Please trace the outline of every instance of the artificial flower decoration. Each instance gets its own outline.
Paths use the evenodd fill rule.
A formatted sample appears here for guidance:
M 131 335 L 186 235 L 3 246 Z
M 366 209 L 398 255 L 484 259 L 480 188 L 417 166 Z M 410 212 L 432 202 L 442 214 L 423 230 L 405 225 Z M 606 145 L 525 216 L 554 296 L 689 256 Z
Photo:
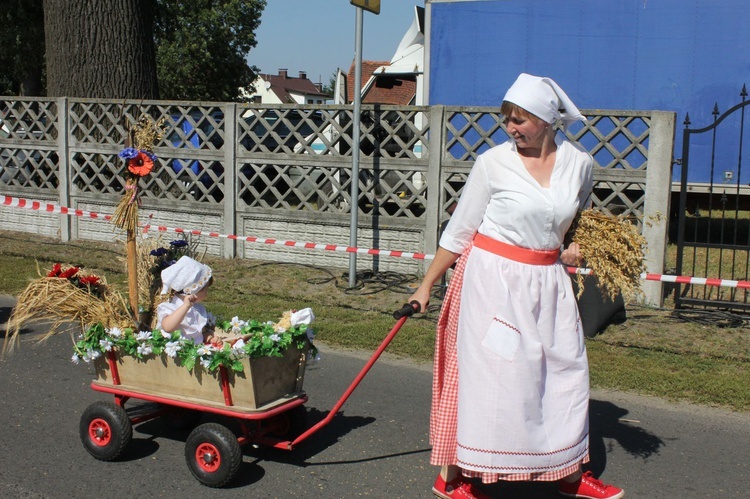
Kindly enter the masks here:
M 91 287 L 98 286 L 100 283 L 100 279 L 98 276 L 92 275 L 88 275 L 90 276 L 79 277 L 78 281 L 82 286 L 86 286 Z
M 139 152 L 137 149 L 128 147 L 124 149 L 117 155 L 121 158 L 127 160 L 137 157 Z
M 226 336 L 222 341 L 212 344 L 198 344 L 181 336 L 180 331 L 168 333 L 160 329 L 136 331 L 130 328 L 121 329 L 116 327 L 107 328 L 100 324 L 93 324 L 79 339 L 75 345 L 75 352 L 71 359 L 75 364 L 82 360 L 87 363 L 114 349 L 122 355 L 130 355 L 144 361 L 151 356 L 158 356 L 162 354 L 177 360 L 182 367 L 192 370 L 198 366 L 208 372 L 213 372 L 221 366 L 240 372 L 244 370 L 242 358 L 273 357 L 282 357 L 288 348 L 295 347 L 307 353 L 309 362 L 319 359 L 317 349 L 312 343 L 309 322 L 291 325 L 283 332 L 278 331 L 273 322 L 260 322 L 256 320 L 242 320 L 235 317 L 230 321 L 217 321 L 217 325 L 222 332 L 240 334 L 232 338 Z M 306 319 L 312 320 L 313 314 L 308 308 L 303 313 Z M 288 319 L 292 312 L 290 311 L 283 315 Z
M 100 297 L 103 295 L 106 286 L 100 277 L 94 274 L 85 275 L 79 266 L 72 266 L 65 268 L 59 263 L 55 263 L 52 268 L 47 274 L 47 278 L 56 278 L 65 279 L 75 286 L 95 296 Z
M 127 160 L 127 165 L 128 171 L 137 176 L 142 177 L 148 175 L 153 169 L 156 156 L 146 151 L 138 151 L 136 156 Z
M 160 141 L 164 135 L 163 118 L 157 123 L 147 115 L 142 115 L 138 121 L 129 128 L 127 146 L 117 155 L 125 161 L 127 169 L 125 176 L 125 193 L 115 210 L 112 221 L 116 227 L 135 233 L 138 223 L 138 207 L 140 202 L 138 190 L 138 180 L 152 172 L 155 166 L 156 156 L 153 152 L 154 145 Z

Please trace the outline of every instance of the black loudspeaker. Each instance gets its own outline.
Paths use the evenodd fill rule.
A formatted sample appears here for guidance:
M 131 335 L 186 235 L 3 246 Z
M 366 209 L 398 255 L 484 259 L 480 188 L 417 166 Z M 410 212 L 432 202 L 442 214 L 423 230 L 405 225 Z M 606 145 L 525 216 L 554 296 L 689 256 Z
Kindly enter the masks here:
M 584 289 L 582 295 L 577 300 L 580 315 L 585 337 L 590 338 L 602 332 L 611 324 L 620 324 L 626 321 L 626 311 L 623 297 L 619 294 L 612 300 L 604 296 L 598 287 L 598 282 L 595 276 L 589 275 L 584 277 L 583 284 Z M 578 294 L 577 276 L 572 276 L 573 291 Z

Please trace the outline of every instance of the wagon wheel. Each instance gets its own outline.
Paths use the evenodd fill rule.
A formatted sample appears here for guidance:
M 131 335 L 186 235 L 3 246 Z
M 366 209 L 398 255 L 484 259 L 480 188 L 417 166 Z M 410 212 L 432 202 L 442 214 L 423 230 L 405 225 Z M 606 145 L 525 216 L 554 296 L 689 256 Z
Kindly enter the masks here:
M 302 406 L 297 406 L 271 418 L 268 422 L 270 429 L 270 434 L 278 438 L 285 439 L 289 439 L 300 435 L 303 431 L 307 429 L 307 414 L 306 409 Z
M 203 415 L 200 411 L 171 406 L 166 408 L 166 412 L 160 418 L 162 422 L 167 428 L 175 430 L 193 430 L 200 422 Z
M 111 461 L 119 457 L 130 442 L 132 437 L 132 427 L 131 422 L 125 410 L 120 406 L 109 402 L 99 401 L 90 405 L 82 414 L 79 426 L 80 438 L 87 451 L 95 458 L 104 461 Z
M 239 469 L 242 459 L 241 450 L 236 436 L 226 427 L 215 423 L 205 423 L 193 430 L 188 437 L 185 448 L 185 455 L 188 467 L 195 478 L 204 485 L 211 487 L 220 487 L 231 481 Z

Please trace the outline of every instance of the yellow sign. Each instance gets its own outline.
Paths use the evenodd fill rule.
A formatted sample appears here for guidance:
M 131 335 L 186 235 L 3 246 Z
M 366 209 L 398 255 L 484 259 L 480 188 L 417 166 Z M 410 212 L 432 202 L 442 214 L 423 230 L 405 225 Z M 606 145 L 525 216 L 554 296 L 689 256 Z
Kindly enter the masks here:
M 350 3 L 353 5 L 376 14 L 376 15 L 380 13 L 380 0 L 350 0 Z

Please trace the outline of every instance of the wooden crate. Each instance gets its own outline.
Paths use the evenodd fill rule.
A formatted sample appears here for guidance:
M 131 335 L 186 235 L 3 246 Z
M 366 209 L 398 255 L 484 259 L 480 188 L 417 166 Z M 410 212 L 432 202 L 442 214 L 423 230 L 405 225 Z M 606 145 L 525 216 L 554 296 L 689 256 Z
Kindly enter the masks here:
M 282 357 L 243 358 L 244 372 L 227 371 L 233 405 L 226 407 L 219 370 L 209 373 L 198 365 L 192 372 L 178 364 L 179 360 L 170 358 L 164 353 L 158 357 L 150 356 L 143 360 L 127 355 L 115 355 L 120 384 L 115 386 L 109 363 L 104 355 L 94 361 L 97 377 L 93 384 L 116 388 L 120 390 L 245 412 L 264 411 L 301 395 L 306 361 L 306 353 L 292 345 Z

